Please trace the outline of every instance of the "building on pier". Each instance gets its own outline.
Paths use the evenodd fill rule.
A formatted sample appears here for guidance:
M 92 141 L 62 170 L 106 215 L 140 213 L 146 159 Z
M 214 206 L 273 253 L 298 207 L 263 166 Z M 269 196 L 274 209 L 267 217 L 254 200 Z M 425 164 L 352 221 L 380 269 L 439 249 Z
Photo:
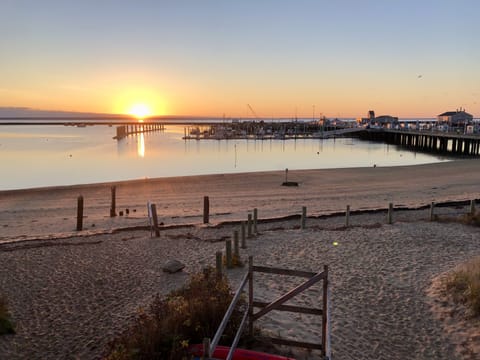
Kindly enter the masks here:
M 447 124 L 449 127 L 453 127 L 462 128 L 472 123 L 473 121 L 473 115 L 469 114 L 463 109 L 458 109 L 460 110 L 444 112 L 436 117 L 439 123 Z
M 378 116 L 373 120 L 375 125 L 380 126 L 386 128 L 394 128 L 399 124 L 398 119 L 398 117 L 396 117 L 388 115 L 380 115 L 382 116 Z
M 361 125 L 366 125 L 370 127 L 395 128 L 399 125 L 399 121 L 398 117 L 387 115 L 375 116 L 375 112 L 373 110 L 369 110 L 367 116 L 368 117 L 357 119 L 357 122 Z

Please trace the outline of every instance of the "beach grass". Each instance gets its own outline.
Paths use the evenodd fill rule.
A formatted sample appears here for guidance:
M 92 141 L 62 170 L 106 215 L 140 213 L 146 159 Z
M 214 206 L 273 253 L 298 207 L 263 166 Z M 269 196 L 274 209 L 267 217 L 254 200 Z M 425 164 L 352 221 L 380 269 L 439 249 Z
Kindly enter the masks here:
M 9 334 L 11 334 L 15 333 L 13 325 L 11 321 L 10 320 L 6 301 L 4 297 L 0 295 L 0 335 Z
M 232 291 L 226 278 L 217 276 L 213 268 L 209 268 L 200 273 L 192 275 L 188 283 L 183 287 L 170 293 L 164 298 L 156 296 L 153 302 L 148 310 L 141 311 L 133 324 L 123 335 L 112 341 L 109 345 L 105 359 L 111 360 L 142 359 L 180 359 L 189 358 L 188 347 L 193 344 L 201 344 L 205 337 L 212 339 L 233 297 Z M 232 341 L 241 319 L 241 314 L 235 310 L 220 341 Z
M 474 214 L 468 214 L 464 215 L 463 220 L 462 222 L 468 225 L 476 226 L 480 226 L 480 213 L 476 213 Z
M 470 316 L 475 317 L 480 317 L 480 257 L 477 257 L 464 264 L 449 277 L 446 279 L 446 291 L 452 296 L 454 301 L 466 305 Z

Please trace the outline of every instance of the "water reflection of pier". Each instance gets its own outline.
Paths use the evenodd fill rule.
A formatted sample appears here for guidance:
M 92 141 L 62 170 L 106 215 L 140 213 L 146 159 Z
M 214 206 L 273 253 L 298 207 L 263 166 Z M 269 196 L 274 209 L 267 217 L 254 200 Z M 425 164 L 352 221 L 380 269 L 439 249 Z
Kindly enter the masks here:
M 138 134 L 142 134 L 147 132 L 160 131 L 164 131 L 164 124 L 152 123 L 138 123 L 140 124 L 123 125 L 117 126 L 116 131 L 116 136 L 114 136 L 114 139 L 120 140 L 130 135 Z

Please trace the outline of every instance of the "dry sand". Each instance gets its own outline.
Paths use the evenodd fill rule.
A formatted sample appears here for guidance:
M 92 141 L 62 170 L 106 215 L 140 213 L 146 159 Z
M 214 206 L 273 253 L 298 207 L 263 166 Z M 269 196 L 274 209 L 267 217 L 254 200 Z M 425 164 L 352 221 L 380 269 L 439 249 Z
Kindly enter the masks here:
M 49 189 L 0 192 L 0 290 L 7 297 L 17 328 L 17 335 L 0 337 L 0 358 L 17 359 L 99 358 L 105 344 L 128 324 L 138 307 L 147 306 L 155 293 L 164 294 L 184 283 L 188 275 L 214 263 L 215 251 L 224 249 L 223 239 L 232 235 L 238 224 L 215 226 L 200 226 L 203 195 L 210 195 L 212 223 L 244 219 L 248 211 L 257 206 L 261 218 L 279 217 L 299 213 L 302 206 L 307 206 L 309 214 L 317 215 L 343 211 L 348 203 L 353 210 L 385 208 L 388 202 L 415 207 L 437 201 L 474 199 L 479 197 L 480 165 L 479 161 L 461 161 L 442 164 L 395 168 L 346 169 L 289 172 L 289 180 L 299 182 L 299 188 L 281 188 L 284 173 L 272 173 L 206 176 L 117 183 L 118 210 L 130 208 L 130 215 L 111 219 L 108 215 L 110 203 L 109 184 Z M 480 253 L 479 228 L 452 223 L 428 222 L 428 210 L 406 211 L 397 210 L 392 225 L 385 224 L 385 213 L 358 214 L 351 217 L 352 228 L 343 229 L 344 217 L 308 218 L 306 230 L 299 230 L 299 219 L 286 220 L 259 224 L 259 235 L 248 241 L 248 248 L 241 252 L 243 259 L 252 254 L 257 264 L 318 271 L 326 264 L 330 266 L 332 303 L 332 350 L 335 359 L 460 359 L 458 339 L 448 337 L 442 320 L 432 312 L 432 301 L 426 294 L 435 276 Z M 260 323 L 266 332 L 308 341 L 318 341 L 320 334 L 319 318 L 277 312 Z M 116 232 L 112 229 L 146 225 L 146 204 L 148 200 L 155 202 L 165 224 L 197 224 L 164 230 L 160 238 L 151 238 L 148 230 L 132 230 Z M 297 285 L 298 279 L 258 278 L 255 287 L 255 298 L 270 300 Z M 86 199 L 85 224 L 87 231 L 75 233 L 76 196 L 81 193 Z M 174 257 L 187 265 L 183 272 L 169 275 L 161 271 L 162 264 Z M 300 297 L 309 303 L 318 304 L 321 292 L 319 285 Z M 234 269 L 227 273 L 233 285 L 237 284 L 246 269 Z M 295 351 L 297 358 L 318 358 L 318 354 Z M 438 212 L 455 213 L 466 211 L 462 208 L 442 208 Z

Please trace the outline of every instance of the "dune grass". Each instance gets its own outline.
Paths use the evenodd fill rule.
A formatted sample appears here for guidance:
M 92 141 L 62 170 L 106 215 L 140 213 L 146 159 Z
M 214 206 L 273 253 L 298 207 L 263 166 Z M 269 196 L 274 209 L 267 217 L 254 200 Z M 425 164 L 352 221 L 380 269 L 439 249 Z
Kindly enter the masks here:
M 4 297 L 0 295 L 0 335 L 8 334 L 12 334 L 15 333 L 13 325 L 10 320 L 6 301 Z
M 461 266 L 451 275 L 446 279 L 446 291 L 453 296 L 454 301 L 465 304 L 466 305 L 470 316 L 475 317 L 480 317 L 480 257 L 476 257 Z
M 457 218 L 457 221 L 453 220 L 454 222 L 458 222 L 464 224 L 474 226 L 480 226 L 480 212 L 475 212 L 472 214 L 473 213 L 468 213 L 464 214 Z
M 105 358 L 109 360 L 144 359 L 190 359 L 188 352 L 188 345 L 201 343 L 206 336 L 212 339 L 232 299 L 233 294 L 226 278 L 216 276 L 214 269 L 210 268 L 201 273 L 193 275 L 185 286 L 178 290 L 172 292 L 162 299 L 158 295 L 147 311 L 141 311 L 132 326 L 124 332 L 124 334 L 110 343 Z M 241 319 L 240 311 L 236 311 L 232 316 L 222 341 L 232 341 Z M 243 301 L 242 306 L 246 303 Z

